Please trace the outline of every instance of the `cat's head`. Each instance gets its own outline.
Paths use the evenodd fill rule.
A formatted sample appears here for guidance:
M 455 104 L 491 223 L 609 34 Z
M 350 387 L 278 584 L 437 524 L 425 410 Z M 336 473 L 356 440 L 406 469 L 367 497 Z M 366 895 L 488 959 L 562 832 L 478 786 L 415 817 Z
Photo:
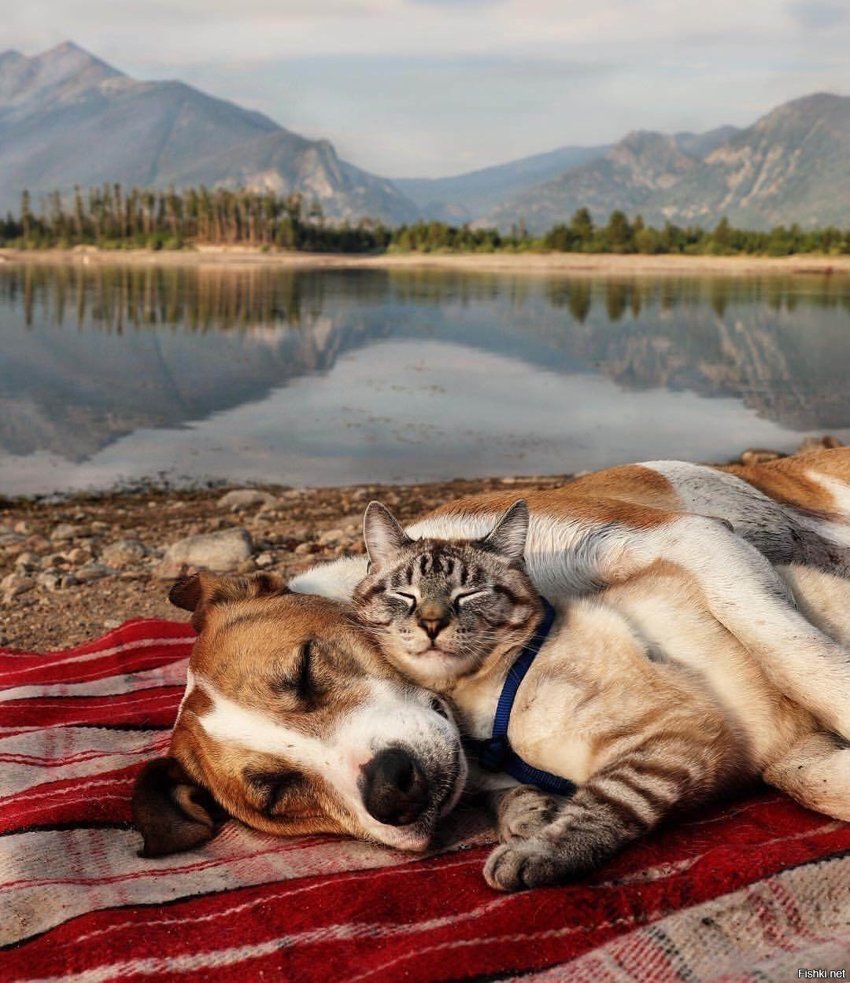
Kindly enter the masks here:
M 436 690 L 450 689 L 455 680 L 475 673 L 506 652 L 524 643 L 533 633 L 542 611 L 541 600 L 525 571 L 523 558 L 529 523 L 528 506 L 520 499 L 500 518 L 488 535 L 479 540 L 411 539 L 388 510 L 377 501 L 370 504 L 364 517 L 364 537 L 370 560 L 370 571 L 354 592 L 354 601 L 360 620 L 371 629 L 385 654 L 398 669 L 420 684 Z

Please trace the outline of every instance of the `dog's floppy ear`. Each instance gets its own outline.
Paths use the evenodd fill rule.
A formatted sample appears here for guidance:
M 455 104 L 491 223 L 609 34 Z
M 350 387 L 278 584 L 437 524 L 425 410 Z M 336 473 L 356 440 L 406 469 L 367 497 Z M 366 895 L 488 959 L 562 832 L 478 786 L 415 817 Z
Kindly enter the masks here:
M 289 593 L 289 589 L 280 577 L 271 573 L 262 573 L 247 577 L 234 577 L 218 576 L 207 571 L 201 571 L 179 578 L 170 589 L 168 596 L 171 603 L 180 608 L 192 612 L 191 623 L 198 633 L 202 630 L 207 609 L 214 604 L 234 602 L 264 596 L 279 595 Z
M 144 844 L 139 856 L 153 858 L 193 849 L 210 840 L 216 832 L 216 823 L 222 813 L 210 794 L 190 777 L 176 758 L 162 757 L 149 762 L 138 775 L 133 791 L 132 808 L 135 825 L 142 835 Z

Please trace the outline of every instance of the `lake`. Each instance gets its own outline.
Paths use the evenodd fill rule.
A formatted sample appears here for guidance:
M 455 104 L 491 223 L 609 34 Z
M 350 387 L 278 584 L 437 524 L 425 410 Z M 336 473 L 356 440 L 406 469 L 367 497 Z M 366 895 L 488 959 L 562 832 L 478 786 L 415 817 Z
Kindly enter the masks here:
M 0 265 L 0 492 L 7 495 L 108 487 L 141 480 L 271 482 L 300 486 L 566 472 L 643 459 L 723 460 L 752 445 L 790 450 L 807 434 L 829 432 L 850 440 L 850 280 L 835 276 L 622 280 L 399 270 L 290 271 L 272 268 L 44 266 Z

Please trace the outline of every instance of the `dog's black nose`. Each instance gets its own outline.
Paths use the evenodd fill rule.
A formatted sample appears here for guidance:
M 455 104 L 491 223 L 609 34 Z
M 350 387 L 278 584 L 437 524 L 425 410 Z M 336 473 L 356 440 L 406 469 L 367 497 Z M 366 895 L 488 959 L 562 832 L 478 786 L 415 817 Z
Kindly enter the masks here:
M 363 769 L 364 786 L 362 792 L 365 806 L 370 815 L 382 823 L 394 826 L 403 826 L 412 823 L 424 812 L 429 800 L 428 782 L 415 759 L 403 749 L 394 748 L 379 752 Z

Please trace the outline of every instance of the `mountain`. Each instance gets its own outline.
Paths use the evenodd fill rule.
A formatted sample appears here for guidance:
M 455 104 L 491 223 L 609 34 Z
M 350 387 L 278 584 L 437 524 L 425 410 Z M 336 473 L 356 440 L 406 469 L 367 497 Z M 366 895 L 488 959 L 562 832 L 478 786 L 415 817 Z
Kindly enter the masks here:
M 614 208 L 641 215 L 649 222 L 691 223 L 711 227 L 724 215 L 736 226 L 760 229 L 797 222 L 803 227 L 850 224 L 850 98 L 821 92 L 783 104 L 745 129 L 722 128 L 703 135 L 682 134 L 634 133 L 610 148 L 601 160 L 593 161 L 524 191 L 489 212 L 487 222 L 506 228 L 523 219 L 531 230 L 539 232 L 568 219 L 578 206 L 588 205 L 597 220 L 605 220 Z
M 553 179 L 526 189 L 493 210 L 486 221 L 504 228 L 521 221 L 533 232 L 543 232 L 559 222 L 566 221 L 579 207 L 588 207 L 597 220 L 604 219 L 616 208 L 633 215 L 639 212 L 649 219 L 655 217 L 652 212 L 656 200 L 661 199 L 700 166 L 704 156 L 725 145 L 738 131 L 733 127 L 722 127 L 703 134 L 682 133 L 670 135 L 649 131 L 635 131 L 607 149 L 604 155 L 581 166 L 570 169 Z
M 711 225 L 724 213 L 736 226 L 763 228 L 796 222 L 805 227 L 850 224 L 850 98 L 820 92 L 780 106 L 711 151 L 699 167 L 654 205 L 658 211 L 676 220 Z
M 565 171 L 602 157 L 609 150 L 607 146 L 567 146 L 552 151 L 450 177 L 434 179 L 394 179 L 392 183 L 418 206 L 423 216 L 455 223 L 474 220 L 481 217 L 513 195 L 553 178 Z
M 340 159 L 329 141 L 304 139 L 263 115 L 207 95 L 179 81 L 139 82 L 127 76 L 69 42 L 29 59 L 14 50 L 0 54 L 0 209 L 17 208 L 22 188 L 29 188 L 36 206 L 40 196 L 56 189 L 68 193 L 75 184 L 87 187 L 105 182 L 144 187 L 188 186 L 202 184 L 303 193 L 308 200 L 318 199 L 328 218 L 354 220 L 367 216 L 393 223 L 415 219 L 418 209 L 387 180 L 368 173 Z
M 330 141 L 306 139 L 259 113 L 208 95 L 179 81 L 138 82 L 68 41 L 33 58 L 11 50 L 0 53 L 0 212 L 18 209 L 22 189 L 29 188 L 35 208 L 48 192 L 118 182 L 126 187 L 219 186 L 302 193 L 308 201 L 318 200 L 330 220 L 357 220 L 366 216 L 397 224 L 422 218 L 496 225 L 505 230 L 521 222 L 536 234 L 568 219 L 577 208 L 587 205 L 598 222 L 618 208 L 656 224 L 669 220 L 711 227 L 725 214 L 733 224 L 756 229 L 796 222 L 803 226 L 850 223 L 850 98 L 820 93 L 785 103 L 744 129 L 723 127 L 703 133 L 632 132 L 612 146 L 570 146 L 448 178 L 387 180 L 340 159 Z

